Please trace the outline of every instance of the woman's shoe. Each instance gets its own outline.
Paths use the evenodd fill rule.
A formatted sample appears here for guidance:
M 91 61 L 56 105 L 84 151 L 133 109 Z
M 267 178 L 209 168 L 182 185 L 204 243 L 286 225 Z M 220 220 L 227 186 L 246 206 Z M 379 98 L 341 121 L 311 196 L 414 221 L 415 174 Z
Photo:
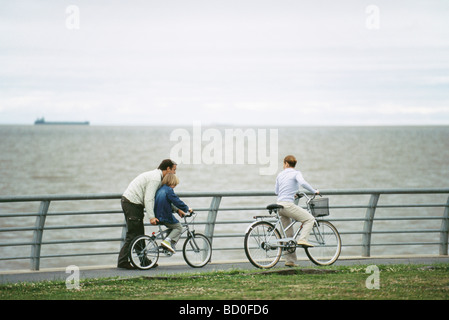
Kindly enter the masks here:
M 293 262 L 286 262 L 285 265 L 287 267 L 297 267 L 298 265 Z
M 297 243 L 297 245 L 304 247 L 313 247 L 315 246 L 311 244 L 306 241 L 302 240 L 299 240 Z

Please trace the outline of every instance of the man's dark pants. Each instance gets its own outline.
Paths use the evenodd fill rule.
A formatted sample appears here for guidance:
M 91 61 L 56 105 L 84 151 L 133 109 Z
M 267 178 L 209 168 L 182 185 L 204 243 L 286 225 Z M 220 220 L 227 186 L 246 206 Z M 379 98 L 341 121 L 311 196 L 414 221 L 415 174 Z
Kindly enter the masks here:
M 144 226 L 143 222 L 144 218 L 144 206 L 132 203 L 123 196 L 121 200 L 121 205 L 126 219 L 127 231 L 125 241 L 123 246 L 120 251 L 117 266 L 119 267 L 123 267 L 129 264 L 129 248 L 133 239 L 138 236 L 144 234 Z

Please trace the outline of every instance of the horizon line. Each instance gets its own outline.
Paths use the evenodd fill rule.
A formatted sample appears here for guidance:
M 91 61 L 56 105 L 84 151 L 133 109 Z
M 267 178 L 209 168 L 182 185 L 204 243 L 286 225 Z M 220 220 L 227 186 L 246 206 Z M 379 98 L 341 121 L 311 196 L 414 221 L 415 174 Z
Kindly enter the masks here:
M 94 126 L 99 127 L 108 127 L 106 126 L 115 127 L 191 127 L 198 123 L 202 126 L 207 127 L 248 127 L 278 127 L 282 128 L 301 127 L 405 127 L 444 126 L 449 126 L 449 123 L 405 123 L 375 124 L 269 124 L 265 123 L 253 124 L 239 124 L 225 123 L 193 122 L 190 124 L 150 124 L 136 123 L 132 124 L 118 123 L 96 123 L 89 120 L 89 125 L 84 127 Z M 0 126 L 35 126 L 34 123 L 0 123 Z M 61 126 L 65 126 L 63 123 Z

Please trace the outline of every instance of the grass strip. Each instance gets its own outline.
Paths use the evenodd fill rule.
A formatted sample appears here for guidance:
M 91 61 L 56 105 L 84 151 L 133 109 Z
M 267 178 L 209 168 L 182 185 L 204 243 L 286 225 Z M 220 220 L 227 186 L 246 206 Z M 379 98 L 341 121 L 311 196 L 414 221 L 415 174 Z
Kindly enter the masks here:
M 252 270 L 242 270 L 220 271 L 206 273 L 150 276 L 143 276 L 135 278 L 109 278 L 80 280 L 79 289 L 68 289 L 64 281 L 25 282 L 21 283 L 0 285 L 0 300 L 7 300 L 445 300 L 449 299 L 449 264 L 444 264 L 429 265 L 379 265 L 373 268 L 366 265 L 354 266 L 338 266 L 307 268 L 275 269 L 266 271 Z

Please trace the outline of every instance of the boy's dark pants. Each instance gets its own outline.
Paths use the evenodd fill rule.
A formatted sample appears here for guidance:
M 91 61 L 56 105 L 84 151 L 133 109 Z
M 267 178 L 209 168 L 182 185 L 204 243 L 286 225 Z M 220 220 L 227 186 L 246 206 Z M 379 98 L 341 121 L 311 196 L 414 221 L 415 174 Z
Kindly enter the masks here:
M 132 203 L 123 196 L 121 200 L 121 205 L 126 219 L 127 231 L 125 241 L 123 246 L 121 249 L 119 254 L 117 266 L 121 267 L 125 266 L 129 264 L 129 248 L 132 240 L 136 237 L 144 234 L 144 226 L 143 222 L 144 218 L 144 206 Z

